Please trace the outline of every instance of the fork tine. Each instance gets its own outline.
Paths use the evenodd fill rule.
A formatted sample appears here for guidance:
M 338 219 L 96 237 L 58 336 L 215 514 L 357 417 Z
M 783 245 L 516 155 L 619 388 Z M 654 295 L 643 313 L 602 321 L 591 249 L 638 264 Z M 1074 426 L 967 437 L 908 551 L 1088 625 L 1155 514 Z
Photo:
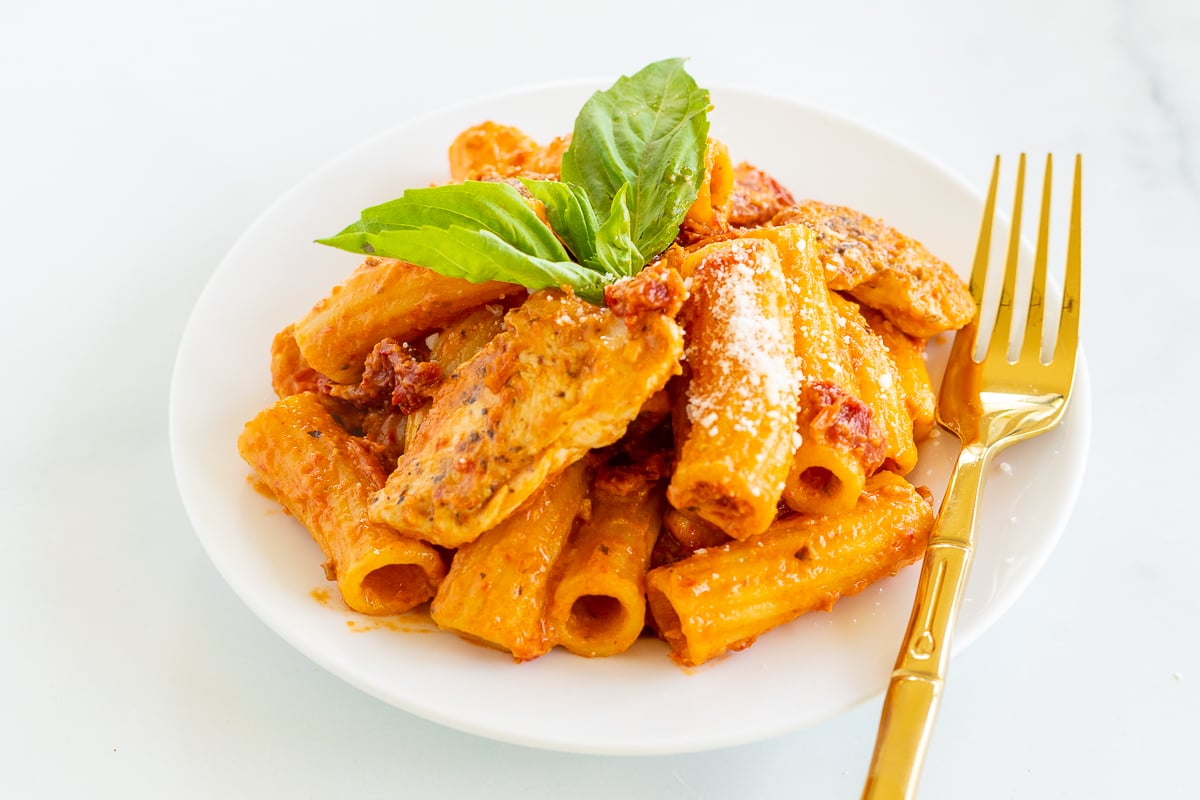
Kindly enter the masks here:
M 978 308 L 982 308 L 984 292 L 986 285 L 987 270 L 990 254 L 995 204 L 1000 167 L 1000 156 L 996 155 L 984 210 L 969 287 Z
M 1026 158 L 1024 152 L 1019 156 L 1010 232 L 1003 283 L 1000 299 L 985 359 L 990 361 L 998 352 L 1006 358 L 1011 336 L 1011 323 L 1014 301 L 1016 277 L 1019 262 L 1020 248 L 1020 236 L 1024 190 L 1025 163 Z
M 1046 159 L 1038 233 L 1033 275 L 1030 289 L 1029 310 L 1022 341 L 1019 361 L 1025 361 L 1032 359 L 1041 360 L 1045 289 L 1047 267 L 1052 177 L 1052 156 L 1048 154 Z
M 1075 158 L 1070 224 L 1062 305 L 1054 352 L 1050 363 L 1068 369 L 1073 369 L 1077 349 L 1081 282 L 1081 222 L 1082 162 L 1081 155 L 1077 154 Z

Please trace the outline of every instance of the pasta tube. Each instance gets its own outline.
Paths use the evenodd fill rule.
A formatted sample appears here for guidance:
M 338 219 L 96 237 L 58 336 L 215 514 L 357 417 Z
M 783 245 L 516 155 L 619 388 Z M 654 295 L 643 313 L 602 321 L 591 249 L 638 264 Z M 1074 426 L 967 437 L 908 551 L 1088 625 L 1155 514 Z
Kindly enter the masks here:
M 522 306 L 506 315 L 506 328 L 438 389 L 426 418 L 383 489 L 372 498 L 370 518 L 439 545 L 455 547 L 472 540 L 514 512 L 550 477 L 594 449 L 617 442 L 645 402 L 681 370 L 682 334 L 670 315 L 651 310 L 625 318 L 553 289 L 533 293 Z
M 873 418 L 873 411 L 862 401 L 849 347 L 840 329 L 841 321 L 834 309 L 832 295 L 826 286 L 811 231 L 800 224 L 748 230 L 744 236 L 765 239 L 777 245 L 792 302 L 799 383 L 797 429 L 799 440 L 782 496 L 791 509 L 806 513 L 835 513 L 852 509 L 868 477 L 883 461 L 883 432 Z
M 316 392 L 319 387 L 319 376 L 304 359 L 295 340 L 294 333 L 294 326 L 288 325 L 273 338 L 270 352 L 271 362 L 270 366 L 272 386 L 277 396 L 281 398 L 307 391 Z
M 734 184 L 730 206 L 729 221 L 733 227 L 753 227 L 765 225 L 780 212 L 796 202 L 788 190 L 767 173 L 743 161 L 734 167 Z
M 711 244 L 690 256 L 698 261 L 691 272 L 692 293 L 681 312 L 688 340 L 687 359 L 691 372 L 686 394 L 689 429 L 668 488 L 668 498 L 673 506 L 713 523 L 734 538 L 743 539 L 764 531 L 774 518 L 795 447 L 796 394 L 794 336 L 790 303 L 777 249 L 771 242 L 757 239 L 734 239 Z
M 367 258 L 355 272 L 295 324 L 294 335 L 301 353 L 310 366 L 339 384 L 357 383 L 362 374 L 365 360 L 377 343 L 386 338 L 405 341 L 423 332 L 444 326 L 468 310 L 525 290 L 512 284 L 493 281 L 479 283 L 448 277 L 406 262 L 390 259 Z
M 353 431 L 361 427 L 364 420 L 364 412 L 350 403 L 320 392 L 322 378 L 305 360 L 296 343 L 292 325 L 288 325 L 273 337 L 270 352 L 270 366 L 272 387 L 279 398 L 306 392 L 318 393 L 320 401 L 342 428 Z
M 734 171 L 726 146 L 718 140 L 709 137 L 705 157 L 705 176 L 699 187 L 696 199 L 689 208 L 681 224 L 681 232 L 691 240 L 717 235 L 730 229 L 728 219 L 734 191 Z
M 569 137 L 558 137 L 543 147 L 519 129 L 489 121 L 466 129 L 455 138 L 449 149 L 449 162 L 452 181 L 501 179 L 519 176 L 555 180 L 560 177 L 562 155 L 569 143 Z
M 451 179 L 457 182 L 478 178 L 485 169 L 513 168 L 537 149 L 537 143 L 518 128 L 489 121 L 463 130 L 453 141 L 449 149 L 449 163 Z
M 802 385 L 798 403 L 802 442 L 797 450 L 786 484 L 784 500 L 791 509 L 805 513 L 839 513 L 852 508 L 863 490 L 867 479 L 883 462 L 886 450 L 884 435 L 874 417 L 874 411 L 853 392 L 849 392 L 832 383 L 816 382 Z
M 648 604 L 657 629 L 672 649 L 672 658 L 684 665 L 698 665 L 728 651 L 747 648 L 761 634 L 810 610 L 831 608 L 838 598 L 860 591 L 871 582 L 893 573 L 922 556 L 933 520 L 930 502 L 900 476 L 887 471 L 870 477 L 863 494 L 851 512 L 830 516 L 798 515 L 775 523 L 763 535 L 702 550 L 682 561 L 652 570 L 647 576 Z
M 661 528 L 662 496 L 658 481 L 649 479 L 635 469 L 606 472 L 593 483 L 590 515 L 572 535 L 556 569 L 559 577 L 547 615 L 549 627 L 556 642 L 575 654 L 591 657 L 613 655 L 627 650 L 641 634 L 645 624 L 645 577 L 651 552 Z
M 390 614 L 403 612 L 430 599 L 446 572 L 442 557 L 433 547 L 367 520 L 368 495 L 382 484 L 384 478 L 380 465 L 335 422 L 314 393 L 300 393 L 280 400 L 248 422 L 238 441 L 239 453 L 274 496 L 308 529 L 326 557 L 325 569 L 328 579 L 336 580 L 344 601 L 351 609 L 368 614 Z
M 898 370 L 902 392 L 908 412 L 913 422 L 913 438 L 917 443 L 929 436 L 935 422 L 936 396 L 924 359 L 925 340 L 913 337 L 903 332 L 890 322 L 879 311 L 861 306 L 861 312 L 870 327 L 882 340 Z
M 916 465 L 918 454 L 913 434 L 913 421 L 907 406 L 901 376 L 883 341 L 867 324 L 857 304 L 832 293 L 831 298 L 841 321 L 842 329 L 846 337 L 859 390 L 858 394 L 872 410 L 874 418 L 883 432 L 885 467 L 904 475 Z
M 586 494 L 585 464 L 581 460 L 548 482 L 513 515 L 456 552 L 448 574 L 431 605 L 431 617 L 437 625 L 471 639 L 510 651 L 517 660 L 530 660 L 547 652 L 552 646 L 545 619 L 552 570 L 566 542 Z

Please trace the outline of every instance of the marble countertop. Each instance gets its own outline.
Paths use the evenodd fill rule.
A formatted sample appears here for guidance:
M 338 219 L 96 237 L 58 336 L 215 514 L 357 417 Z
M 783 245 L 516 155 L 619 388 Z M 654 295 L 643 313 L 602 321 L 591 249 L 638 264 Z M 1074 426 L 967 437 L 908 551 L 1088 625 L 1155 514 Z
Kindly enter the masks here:
M 166 430 L 169 377 L 188 313 L 210 275 L 242 231 L 278 196 L 341 151 L 377 131 L 459 100 L 551 80 L 610 77 L 666 55 L 684 54 L 699 81 L 751 87 L 830 109 L 902 139 L 982 188 L 994 153 L 1083 152 L 1085 161 L 1085 311 L 1083 329 L 1095 399 L 1090 461 L 1076 511 L 1049 562 L 1012 608 L 972 647 L 956 657 L 922 783 L 922 798 L 1184 797 L 1192 784 L 1200 703 L 1200 598 L 1192 579 L 1200 552 L 1189 487 L 1199 436 L 1188 409 L 1200 392 L 1194 301 L 1200 293 L 1200 266 L 1192 242 L 1200 217 L 1200 5 L 1187 1 L 959 3 L 766 4 L 753 10 L 700 0 L 670 11 L 626 0 L 590 6 L 526 2 L 449 4 L 212 2 L 179 5 L 119 0 L 113 3 L 9 4 L 0 10 L 0 225 L 5 233 L 0 359 L 13 384 L 0 401 L 7 422 L 0 473 L 6 575 L 0 583 L 0 793 L 15 797 L 317 797 L 487 793 L 497 797 L 858 797 L 878 723 L 878 699 L 817 726 L 763 742 L 701 754 L 620 758 L 553 753 L 476 738 L 397 711 L 328 674 L 281 641 L 230 592 L 194 537 L 173 480 Z

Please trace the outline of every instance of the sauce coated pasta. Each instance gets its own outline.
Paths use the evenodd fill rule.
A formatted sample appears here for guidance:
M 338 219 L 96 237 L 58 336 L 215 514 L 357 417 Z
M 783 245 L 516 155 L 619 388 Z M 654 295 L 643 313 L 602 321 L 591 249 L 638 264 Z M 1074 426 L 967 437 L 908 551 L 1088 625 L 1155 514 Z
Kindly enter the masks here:
M 372 255 L 271 344 L 271 380 L 279 401 L 247 423 L 237 447 L 258 478 L 311 533 L 348 608 L 367 614 L 393 614 L 427 605 L 437 626 L 529 660 L 557 646 L 587 657 L 615 655 L 645 636 L 658 636 L 679 664 L 695 665 L 749 646 L 757 637 L 807 611 L 823 609 L 921 557 L 933 519 L 929 493 L 903 478 L 916 463 L 916 443 L 932 430 L 934 393 L 922 357 L 926 337 L 963 325 L 973 314 L 972 298 L 954 272 L 915 241 L 861 212 L 795 197 L 765 170 L 732 160 L 724 143 L 703 139 L 703 174 L 673 238 L 642 270 L 603 286 L 603 301 L 587 300 L 568 285 L 541 287 L 447 275 L 402 259 Z M 541 145 L 516 128 L 487 122 L 462 132 L 449 146 L 448 181 L 504 184 L 557 237 L 556 212 L 539 198 L 558 197 L 571 135 Z M 552 261 L 554 238 L 534 242 Z

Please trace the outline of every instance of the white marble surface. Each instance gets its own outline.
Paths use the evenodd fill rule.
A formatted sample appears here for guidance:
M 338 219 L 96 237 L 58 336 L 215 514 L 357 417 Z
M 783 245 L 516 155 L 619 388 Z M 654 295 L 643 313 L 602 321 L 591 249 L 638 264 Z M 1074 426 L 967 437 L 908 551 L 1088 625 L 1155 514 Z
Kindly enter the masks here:
M 487 794 L 494 797 L 857 798 L 876 728 L 878 703 L 776 740 L 712 753 L 670 757 L 608 758 L 545 753 L 455 733 L 387 707 L 310 664 L 246 611 L 211 567 L 193 536 L 174 487 L 166 437 L 167 389 L 176 346 L 193 301 L 229 246 L 263 208 L 307 173 L 368 134 L 451 101 L 552 79 L 612 76 L 664 55 L 687 54 L 698 80 L 753 87 L 818 104 L 886 130 L 982 185 L 992 153 L 1083 151 L 1086 161 L 1085 336 L 1095 394 L 1094 439 L 1079 506 L 1056 552 L 1026 594 L 979 642 L 956 659 L 921 788 L 928 798 L 1193 797 L 1200 702 L 1200 600 L 1192 579 L 1200 552 L 1190 471 L 1199 441 L 1191 407 L 1200 391 L 1195 320 L 1200 268 L 1192 241 L 1200 219 L 1200 7 L 1194 2 L 1017 2 L 1002 4 L 781 3 L 741 21 L 750 4 L 609 2 L 603 4 L 343 2 L 165 4 L 119 0 L 108 3 L 0 4 L 0 228 L 4 233 L 0 365 L 12 381 L 0 399 L 5 427 L 0 467 L 4 576 L 0 587 L 0 795 L 12 797 L 308 797 Z

